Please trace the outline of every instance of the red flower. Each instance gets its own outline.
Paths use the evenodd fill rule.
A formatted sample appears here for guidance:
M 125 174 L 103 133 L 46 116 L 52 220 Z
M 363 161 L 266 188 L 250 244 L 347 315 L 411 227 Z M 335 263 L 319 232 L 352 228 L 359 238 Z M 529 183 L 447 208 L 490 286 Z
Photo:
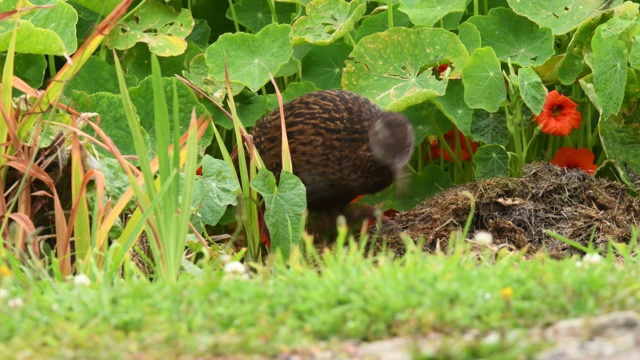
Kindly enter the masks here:
M 463 134 L 458 130 L 455 127 L 443 136 L 451 150 L 455 153 L 456 149 L 455 141 L 456 132 L 460 145 L 462 158 L 461 161 L 465 161 L 471 158 L 470 154 L 476 152 L 478 146 L 478 142 L 474 141 L 470 141 L 471 149 L 470 151 L 468 147 L 467 143 Z M 443 156 L 446 161 L 452 161 L 451 157 L 447 151 L 442 149 L 438 144 L 437 140 L 431 141 L 431 158 L 428 157 L 424 160 L 429 161 L 438 158 L 442 151 Z M 458 158 L 460 157 L 460 154 L 457 154 Z
M 581 113 L 576 109 L 578 105 L 566 96 L 559 94 L 555 89 L 548 94 L 543 111 L 535 119 L 541 127 L 542 132 L 550 135 L 563 136 L 567 136 L 571 131 L 571 129 L 578 129 L 582 121 Z
M 595 157 L 593 153 L 586 148 L 575 149 L 567 146 L 559 149 L 556 155 L 551 162 L 551 163 L 560 167 L 571 168 L 580 168 L 590 174 L 594 174 L 597 168 L 594 162 Z

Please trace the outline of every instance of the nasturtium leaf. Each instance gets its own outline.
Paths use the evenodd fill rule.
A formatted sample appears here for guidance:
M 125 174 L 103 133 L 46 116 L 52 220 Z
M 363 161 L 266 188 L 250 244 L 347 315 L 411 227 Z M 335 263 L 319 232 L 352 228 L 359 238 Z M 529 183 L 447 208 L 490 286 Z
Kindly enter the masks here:
M 578 27 L 566 49 L 564 58 L 557 68 L 557 77 L 563 84 L 568 85 L 573 84 L 578 77 L 588 69 L 585 63 L 585 57 L 590 56 L 591 51 L 591 40 L 596 28 L 602 23 L 610 18 L 603 15 L 601 15 L 593 19 L 584 22 Z
M 454 185 L 453 184 L 450 175 L 439 167 L 434 165 L 427 165 L 418 173 L 411 174 L 405 187 L 399 193 L 395 184 L 384 190 L 376 194 L 362 196 L 361 202 L 368 204 L 381 206 L 383 210 L 390 209 L 394 209 L 398 211 L 407 211 L 412 209 L 425 200 Z
M 162 78 L 164 92 L 168 108 L 168 113 L 171 120 L 174 112 L 173 106 L 173 102 L 174 85 L 176 88 L 178 103 L 178 115 L 180 124 L 179 135 L 186 133 L 190 124 L 192 112 L 195 106 L 196 118 L 208 113 L 200 103 L 191 89 L 175 77 L 170 78 Z M 153 93 L 151 76 L 139 82 L 138 86 L 129 89 L 130 98 L 136 108 L 136 112 L 140 120 L 140 124 L 150 135 L 151 151 L 154 155 L 157 151 L 156 147 L 156 137 Z M 213 130 L 207 129 L 199 142 L 200 149 L 208 146 L 213 138 Z M 171 134 L 164 134 L 170 138 Z
M 238 115 L 244 127 L 252 127 L 268 110 L 263 97 L 255 93 L 243 89 L 238 95 L 234 96 L 234 101 Z
M 100 127 L 113 141 L 122 155 L 135 155 L 136 151 L 134 145 L 133 138 L 127 122 L 122 103 L 121 95 L 105 92 L 100 92 L 93 94 L 89 94 L 74 89 L 71 93 L 71 99 L 74 104 L 75 111 L 84 112 L 93 112 L 100 115 Z M 108 156 L 113 156 L 109 151 L 100 147 L 96 147 L 97 151 Z M 94 136 L 94 130 L 88 126 L 83 129 L 89 134 Z M 142 134 L 145 141 L 149 140 L 148 133 L 142 128 Z
M 634 38 L 629 56 L 629 62 L 632 68 L 637 69 L 635 70 L 640 70 L 640 35 Z
M 148 46 L 142 43 L 138 43 L 124 53 L 122 57 L 122 65 L 125 70 L 125 73 L 136 76 L 139 79 L 143 79 L 152 74 L 150 63 L 151 53 Z M 187 48 L 179 55 L 167 57 L 157 57 L 161 68 L 162 76 L 167 77 L 171 77 L 176 74 L 180 75 L 181 73 L 194 57 L 202 54 L 201 49 L 194 42 L 187 41 Z
M 302 217 L 306 207 L 306 189 L 303 183 L 294 175 L 286 171 L 281 171 L 279 184 L 276 186 L 276 180 L 273 174 L 264 168 L 261 168 L 255 178 L 251 181 L 250 186 L 264 198 L 265 208 L 264 220 L 267 225 L 271 239 L 271 248 L 273 251 L 280 250 L 286 259 L 291 251 L 291 247 L 299 243 L 302 230 Z
M 107 92 L 116 94 L 120 93 L 115 66 L 96 56 L 90 56 L 75 77 L 65 86 L 64 90 L 67 95 L 73 90 L 77 90 L 82 91 L 88 94 L 93 94 L 99 92 Z M 137 80 L 135 76 L 124 74 L 125 80 L 128 86 L 133 86 L 137 85 Z
M 233 170 L 229 164 L 222 160 L 213 158 L 209 155 L 205 155 L 202 160 L 202 176 L 197 178 L 194 186 L 193 203 L 193 207 L 197 209 L 197 223 L 204 225 L 216 225 L 224 214 L 228 205 L 237 205 L 237 192 L 240 187 L 238 181 L 234 175 Z
M 227 89 L 224 81 L 219 81 L 213 78 L 209 74 L 209 68 L 206 64 L 204 54 L 199 54 L 192 59 L 189 64 L 188 71 L 183 71 L 183 76 L 187 79 L 211 98 L 218 104 L 222 104 L 227 94 Z M 231 82 L 232 94 L 237 95 L 240 91 L 244 89 L 244 85 L 236 82 Z M 207 103 L 211 103 L 208 99 L 205 99 Z
M 602 117 L 606 118 L 610 115 L 617 114 L 622 104 L 627 74 L 627 50 L 625 42 L 616 37 L 604 38 L 602 32 L 603 27 L 602 25 L 597 28 L 591 43 L 594 56 L 593 67 L 593 81 L 595 90 L 601 110 Z
M 475 167 L 475 177 L 477 180 L 501 177 L 509 177 L 509 155 L 503 146 L 492 144 L 487 144 L 478 148 L 473 158 L 473 160 Z
M 464 94 L 464 101 L 472 108 L 479 108 L 484 109 L 490 112 L 496 112 L 500 106 L 506 99 L 506 92 L 505 85 L 500 63 L 492 47 L 484 47 L 478 49 L 471 54 L 467 63 L 463 66 L 462 73 L 463 73 L 462 80 L 465 89 Z
M 354 25 L 362 16 L 365 12 L 366 8 L 366 0 L 353 0 L 349 3 L 344 0 L 312 0 L 306 7 L 306 15 L 302 16 L 295 21 L 293 25 L 293 44 L 309 43 L 319 45 L 327 45 L 344 36 L 354 29 Z
M 120 31 L 112 31 L 107 37 L 106 42 L 107 46 L 120 50 L 125 50 L 130 48 L 138 42 L 146 42 L 151 52 L 160 56 L 173 56 L 181 54 L 186 50 L 187 46 L 186 38 L 194 27 L 194 20 L 189 10 L 183 8 L 179 13 L 169 6 L 157 1 L 145 1 L 120 27 Z
M 192 31 L 186 39 L 186 40 L 194 43 L 202 50 L 206 49 L 209 44 L 209 40 L 211 29 L 206 21 L 202 19 L 194 19 L 194 27 Z
M 524 17 L 515 14 L 512 10 L 500 7 L 490 10 L 488 15 L 474 16 L 467 20 L 474 25 L 481 34 L 482 46 L 491 46 L 499 59 L 506 62 L 510 59 L 512 63 L 517 64 L 523 67 L 541 65 L 554 54 L 554 39 L 550 28 L 541 28 L 535 23 Z
M 619 115 L 612 115 L 607 118 L 602 118 L 598 124 L 600 137 L 604 150 L 608 158 L 614 160 L 620 166 L 627 166 L 636 174 L 640 174 L 640 147 L 637 145 L 640 144 L 640 120 L 635 113 L 631 117 L 624 119 Z
M 220 82 L 224 82 L 225 78 L 224 68 L 226 59 L 230 80 L 242 83 L 252 91 L 256 92 L 269 81 L 269 74 L 275 74 L 282 66 L 288 62 L 293 52 L 290 39 L 291 27 L 287 25 L 270 24 L 255 34 L 240 33 L 226 34 L 219 37 L 217 41 L 208 48 L 205 53 L 206 63 L 212 76 Z
M 593 80 L 593 74 L 589 74 L 578 81 L 583 91 L 587 97 L 591 102 L 601 115 L 602 112 L 598 98 L 594 87 Z
M 522 98 L 527 106 L 533 113 L 537 115 L 541 113 L 546 99 L 546 89 L 543 84 L 541 79 L 531 67 L 527 67 L 519 70 L 518 75 L 518 80 Z
M 73 0 L 72 2 L 80 5 L 100 15 L 105 16 L 109 14 L 115 7 L 121 3 L 121 0 L 104 0 L 100 1 L 90 0 Z
M 541 27 L 546 27 L 551 29 L 555 35 L 559 35 L 564 34 L 578 27 L 581 23 L 597 16 L 606 10 L 614 7 L 623 2 L 622 0 L 617 0 L 609 2 L 605 2 L 601 0 L 566 0 L 562 1 L 536 0 L 523 1 L 517 0 L 508 0 L 509 5 L 514 11 L 520 15 L 525 16 L 535 22 Z M 602 6 L 606 3 L 609 3 L 607 7 Z
M 282 92 L 283 104 L 285 104 L 293 100 L 298 97 L 311 92 L 321 90 L 315 84 L 311 82 L 304 81 L 302 82 L 296 82 L 291 84 Z M 267 107 L 270 112 L 279 108 L 278 100 L 276 94 L 268 94 L 268 100 Z
M 268 111 L 263 97 L 247 90 L 243 90 L 238 94 L 234 96 L 234 102 L 236 107 L 236 111 L 240 120 L 244 127 L 249 127 L 254 126 L 257 121 Z M 211 112 L 213 121 L 216 124 L 221 126 L 226 129 L 233 129 L 233 122 L 216 106 L 211 105 L 208 101 L 205 103 L 205 107 Z M 226 100 L 223 106 L 228 113 L 231 113 Z
M 466 0 L 401 0 L 399 10 L 407 14 L 414 25 L 430 27 L 434 25 L 437 21 L 441 19 L 446 15 L 454 12 L 463 13 L 466 8 Z
M 19 21 L 16 17 L 0 21 L 0 51 L 7 51 L 13 31 L 17 31 L 15 52 L 19 53 L 32 54 L 69 55 L 77 51 L 76 26 L 78 19 L 77 12 L 66 2 L 57 0 L 51 2 L 52 7 L 32 10 L 23 14 Z M 6 11 L 15 10 L 17 5 L 16 1 L 0 1 L 0 11 Z
M 116 158 L 102 157 L 99 162 L 99 167 L 105 178 L 105 184 L 109 184 L 103 188 L 108 198 L 114 202 L 118 201 L 131 187 L 129 180 L 121 165 Z M 136 202 L 134 197 L 132 197 L 125 207 L 126 210 L 135 210 Z
M 271 10 L 268 1 L 262 0 L 241 0 L 234 4 L 235 15 L 238 23 L 244 26 L 252 32 L 257 32 L 267 25 L 273 22 Z M 278 21 L 282 23 L 290 23 L 292 14 L 297 10 L 294 4 L 274 2 L 275 6 L 276 14 Z M 233 19 L 233 14 L 230 7 L 226 13 L 226 17 L 231 20 Z
M 312 49 L 313 45 L 305 43 L 293 46 L 293 53 L 291 57 L 287 63 L 285 63 L 275 75 L 275 77 L 287 77 L 293 75 L 298 75 L 302 70 L 301 60 L 305 57 L 308 52 Z
M 472 137 L 476 140 L 478 140 L 488 144 L 494 144 L 506 146 L 509 140 L 509 133 L 507 125 L 507 121 L 505 115 L 500 113 L 489 113 L 483 110 L 477 109 L 473 111 L 471 129 Z
M 43 84 L 44 74 L 47 64 L 44 55 L 40 54 L 32 54 L 16 53 L 14 61 L 14 75 L 25 81 L 29 85 L 33 88 L 36 89 L 40 88 Z M 0 55 L 0 62 L 4 64 L 6 52 Z M 14 89 L 14 97 L 21 93 Z
M 354 40 L 357 44 L 363 37 L 389 29 L 388 9 L 371 15 L 364 19 L 357 29 Z M 404 13 L 396 10 L 400 4 L 394 4 L 392 8 L 393 10 L 393 27 L 412 27 L 412 24 L 408 16 Z
M 324 46 L 313 46 L 312 48 L 302 60 L 302 81 L 309 81 L 313 83 L 318 87 L 324 89 L 337 89 L 341 88 L 341 83 L 342 73 L 345 65 L 345 61 L 353 49 L 351 46 L 343 42 L 337 42 Z
M 476 26 L 469 22 L 465 22 L 460 24 L 458 30 L 458 35 L 461 41 L 465 46 L 468 52 L 471 53 L 476 49 L 481 47 L 482 42 L 480 33 L 477 29 Z
M 468 53 L 456 35 L 444 29 L 420 28 L 394 28 L 365 37 L 356 45 L 351 55 L 354 60 L 347 60 L 342 80 L 343 88 L 359 93 L 369 98 L 382 108 L 394 111 L 400 111 L 412 105 L 418 104 L 435 97 L 445 95 L 447 79 L 438 79 L 431 70 L 441 64 L 451 64 L 453 68 L 451 75 L 459 75 L 461 66 L 465 64 L 468 58 Z
M 464 87 L 461 80 L 450 80 L 447 87 L 445 95 L 432 100 L 436 105 L 464 135 L 471 135 L 471 125 L 473 109 L 468 106 L 464 99 Z M 441 129 L 442 133 L 447 132 Z
M 428 102 L 423 104 L 410 106 L 401 112 L 405 114 L 412 124 L 415 135 L 415 143 L 419 144 L 431 135 L 435 135 L 438 133 L 433 125 L 437 126 L 440 132 L 445 133 L 449 131 L 452 125 L 451 122 L 434 104 Z

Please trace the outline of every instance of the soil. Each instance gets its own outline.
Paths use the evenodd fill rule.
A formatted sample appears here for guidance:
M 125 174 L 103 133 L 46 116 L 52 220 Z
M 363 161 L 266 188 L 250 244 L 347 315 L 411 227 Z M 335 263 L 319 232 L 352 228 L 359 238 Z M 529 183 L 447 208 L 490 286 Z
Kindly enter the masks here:
M 528 256 L 545 249 L 551 257 L 557 259 L 580 253 L 578 249 L 549 235 L 547 231 L 553 232 L 576 242 L 585 247 L 592 245 L 596 248 L 606 246 L 609 239 L 618 242 L 628 242 L 632 236 L 631 227 L 638 224 L 640 217 L 640 200 L 629 195 L 625 186 L 619 183 L 590 175 L 579 169 L 565 169 L 546 163 L 534 163 L 525 167 L 523 178 L 497 178 L 461 185 L 447 190 L 425 201 L 412 210 L 398 213 L 393 219 L 395 225 L 382 227 L 379 238 L 386 239 L 388 248 L 400 256 L 405 253 L 406 247 L 401 235 L 407 235 L 416 241 L 424 237 L 424 249 L 431 252 L 446 248 L 451 232 L 463 230 L 472 206 L 471 194 L 475 202 L 475 209 L 468 237 L 472 237 L 478 230 L 485 230 L 493 235 L 493 244 L 518 250 L 524 249 Z M 379 240 L 377 247 L 382 246 Z

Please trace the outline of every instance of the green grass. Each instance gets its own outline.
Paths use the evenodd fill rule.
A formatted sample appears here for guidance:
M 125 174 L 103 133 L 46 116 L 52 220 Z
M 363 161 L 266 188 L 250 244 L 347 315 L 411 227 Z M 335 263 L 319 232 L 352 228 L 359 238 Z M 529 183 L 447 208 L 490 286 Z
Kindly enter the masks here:
M 496 261 L 488 254 L 471 253 L 467 246 L 459 246 L 454 253 L 447 255 L 415 252 L 396 260 L 383 256 L 365 258 L 357 251 L 340 251 L 315 258 L 320 267 L 310 266 L 300 257 L 294 257 L 286 267 L 277 261 L 273 267 L 259 269 L 251 280 L 225 278 L 223 271 L 206 270 L 199 276 L 184 274 L 177 283 L 148 281 L 131 278 L 113 283 L 92 283 L 88 286 L 67 282 L 33 281 L 25 285 L 10 276 L 1 281 L 0 285 L 9 295 L 0 301 L 0 358 L 124 358 L 136 356 L 143 358 L 166 358 L 250 354 L 273 355 L 288 349 L 304 348 L 321 340 L 372 340 L 398 335 L 416 335 L 436 331 L 455 339 L 468 330 L 475 329 L 485 332 L 544 326 L 563 318 L 594 315 L 622 309 L 640 310 L 640 267 L 630 261 L 622 266 L 611 257 L 594 264 L 585 264 L 579 257 L 556 262 L 542 255 L 527 261 L 518 254 L 501 254 Z M 438 354 L 439 358 L 533 352 L 541 346 L 512 339 L 501 344 L 469 344 L 456 355 Z M 7 306 L 8 300 L 21 297 L 25 305 L 14 308 Z M 512 299 L 505 298 L 504 289 L 513 289 Z

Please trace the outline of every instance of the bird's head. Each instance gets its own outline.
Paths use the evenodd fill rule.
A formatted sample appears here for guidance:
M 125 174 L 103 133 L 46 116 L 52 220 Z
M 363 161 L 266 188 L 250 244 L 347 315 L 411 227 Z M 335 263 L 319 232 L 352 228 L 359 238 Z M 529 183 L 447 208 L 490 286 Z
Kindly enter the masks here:
M 396 182 L 403 180 L 403 168 L 411 158 L 414 147 L 415 137 L 412 125 L 403 113 L 384 112 L 373 119 L 369 131 L 369 145 L 374 157 L 383 164 L 390 167 L 393 173 Z

